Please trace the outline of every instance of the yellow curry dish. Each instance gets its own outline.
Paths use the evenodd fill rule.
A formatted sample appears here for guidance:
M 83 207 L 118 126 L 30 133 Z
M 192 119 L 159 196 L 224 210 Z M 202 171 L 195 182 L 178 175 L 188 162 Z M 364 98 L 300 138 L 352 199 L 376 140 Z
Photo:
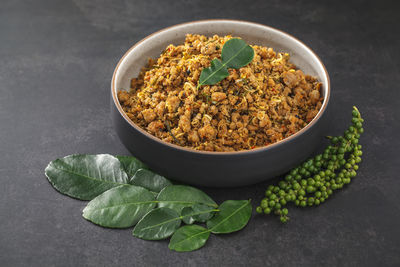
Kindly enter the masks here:
M 169 45 L 156 60 L 149 59 L 147 66 L 142 69 L 137 78 L 131 79 L 131 87 L 129 91 L 122 90 L 118 91 L 118 98 L 125 113 L 137 125 L 149 133 L 164 141 L 195 150 L 224 152 L 248 150 L 270 145 L 292 135 L 302 129 L 316 116 L 322 105 L 323 98 L 321 94 L 322 84 L 316 78 L 304 73 L 290 62 L 290 54 L 283 52 L 276 52 L 270 47 L 251 45 L 254 51 L 254 58 L 249 64 L 238 69 L 229 69 L 229 76 L 214 85 L 197 86 L 201 72 L 205 68 L 210 67 L 211 61 L 216 58 L 221 58 L 221 51 L 224 44 L 233 37 L 229 35 L 221 37 L 216 35 L 209 37 L 202 35 L 187 34 L 184 43 L 177 46 Z

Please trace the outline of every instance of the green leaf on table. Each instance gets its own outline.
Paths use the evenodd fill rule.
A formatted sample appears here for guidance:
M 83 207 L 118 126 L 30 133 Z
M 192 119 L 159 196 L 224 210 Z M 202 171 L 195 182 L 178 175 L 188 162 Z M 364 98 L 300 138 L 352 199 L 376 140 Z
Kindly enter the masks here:
M 212 218 L 216 211 L 219 211 L 216 209 L 206 205 L 198 204 L 196 204 L 191 207 L 187 207 L 183 208 L 181 213 L 182 219 L 186 224 L 192 224 L 195 222 L 203 222 L 203 223 Z
M 179 227 L 181 223 L 181 219 L 178 213 L 174 210 L 166 207 L 158 208 L 151 211 L 144 216 L 137 224 L 133 230 L 133 235 L 136 237 L 147 240 L 157 240 L 164 239 L 172 235 Z
M 161 190 L 157 197 L 158 207 L 165 207 L 173 209 L 180 214 L 184 207 L 190 207 L 197 204 L 201 204 L 206 205 L 210 207 L 216 208 L 219 206 L 209 196 L 200 190 L 190 186 L 180 185 L 171 185 L 173 186 L 168 186 Z
M 140 169 L 147 169 L 147 166 L 136 158 L 131 156 L 116 156 L 121 163 L 122 167 L 130 178 L 135 175 L 136 172 Z
M 232 38 L 225 43 L 222 49 L 221 54 L 222 63 L 230 68 L 238 69 L 249 64 L 253 60 L 254 56 L 254 52 L 253 48 L 246 43 L 246 42 L 241 39 L 237 38 Z
M 200 248 L 205 245 L 205 244 L 208 239 L 210 234 L 210 230 L 198 225 L 187 225 L 178 229 L 173 235 L 170 240 L 169 247 L 172 251 L 173 250 L 180 252 L 192 251 Z
M 168 186 L 173 185 L 172 184 L 168 179 L 149 170 L 143 169 L 139 169 L 131 179 L 130 184 L 143 187 L 153 192 L 159 193 L 157 192 L 159 192 L 164 188 Z
M 118 228 L 124 228 L 132 226 L 138 222 L 141 218 L 156 206 L 155 197 L 151 192 L 144 188 L 131 185 L 121 185 L 121 186 L 113 188 L 103 193 L 90 201 L 83 211 L 83 217 L 88 220 L 103 227 Z
M 249 200 L 228 200 L 219 205 L 219 211 L 216 216 L 215 216 L 207 222 L 207 228 L 213 233 L 217 234 L 234 232 L 240 230 L 246 226 L 251 216 L 252 208 Z
M 211 66 L 202 70 L 199 80 L 199 86 L 204 85 L 210 85 L 215 84 L 222 80 L 228 76 L 229 76 L 229 73 L 225 65 L 221 63 L 222 62 L 218 59 L 213 59 L 211 62 Z
M 114 187 L 124 184 L 128 184 L 128 176 L 122 168 L 120 162 L 116 157 L 106 154 L 101 154 L 97 155 L 72 155 L 52 161 L 49 163 L 45 170 L 45 174 L 52 185 L 59 192 L 78 199 L 85 200 L 90 200 L 104 192 Z

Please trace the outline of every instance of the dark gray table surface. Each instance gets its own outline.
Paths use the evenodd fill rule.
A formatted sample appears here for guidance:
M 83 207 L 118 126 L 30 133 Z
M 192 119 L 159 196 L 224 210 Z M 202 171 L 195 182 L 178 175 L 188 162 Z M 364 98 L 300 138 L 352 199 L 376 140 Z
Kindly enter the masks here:
M 0 201 L 0 266 L 175 266 L 400 266 L 400 187 L 399 136 L 400 57 L 399 4 L 395 1 L 224 1 L 162 1 L 48 0 L 28 1 L 0 0 Z M 167 241 L 151 242 L 133 238 L 130 229 L 120 230 L 104 229 L 88 222 L 80 216 L 85 203 L 60 194 L 51 187 L 43 173 L 48 161 L 74 153 L 96 153 L 129 154 L 117 137 L 110 120 L 109 111 L 110 78 L 117 61 L 130 46 L 152 32 L 182 22 L 208 18 L 227 18 L 254 21 L 275 27 L 290 33 L 302 40 L 319 55 L 329 71 L 332 83 L 332 95 L 329 109 L 331 123 L 327 132 L 338 135 L 347 127 L 352 105 L 358 106 L 365 119 L 365 133 L 360 141 L 364 147 L 364 156 L 357 178 L 320 207 L 304 209 L 291 208 L 291 222 L 284 226 L 273 216 L 254 216 L 246 228 L 236 234 L 212 236 L 204 248 L 192 253 L 176 253 L 169 251 Z M 228 199 L 254 199 L 254 203 L 259 202 L 269 182 L 253 186 L 230 189 L 203 189 L 219 202 Z

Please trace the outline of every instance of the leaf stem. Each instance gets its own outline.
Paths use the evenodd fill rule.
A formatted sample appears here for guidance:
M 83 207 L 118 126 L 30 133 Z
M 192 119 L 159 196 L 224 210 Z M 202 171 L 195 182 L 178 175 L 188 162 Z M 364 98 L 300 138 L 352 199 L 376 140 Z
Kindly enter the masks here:
M 175 136 L 172 132 L 170 126 L 169 122 L 167 119 L 164 123 L 167 128 L 168 131 L 174 140 L 176 142 L 180 145 L 182 146 L 182 144 L 180 142 Z
M 221 210 L 215 209 L 210 209 L 212 210 L 198 211 L 200 212 L 184 215 L 182 215 L 178 218 L 182 219 L 186 217 L 190 217 L 192 216 L 199 215 L 212 212 L 218 212 Z
M 186 217 L 195 216 L 193 215 L 198 215 L 211 212 L 216 210 L 212 209 L 214 210 L 210 210 L 198 212 L 193 214 L 189 214 L 173 218 L 162 222 L 157 224 L 148 226 L 143 228 L 142 230 L 146 230 L 157 227 L 158 226 L 171 222 L 178 220 L 180 220 Z

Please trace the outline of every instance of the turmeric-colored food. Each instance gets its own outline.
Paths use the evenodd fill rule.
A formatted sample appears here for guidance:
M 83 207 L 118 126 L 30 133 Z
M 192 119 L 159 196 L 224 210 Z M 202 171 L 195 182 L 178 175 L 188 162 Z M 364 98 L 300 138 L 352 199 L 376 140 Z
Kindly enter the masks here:
M 269 145 L 292 135 L 304 127 L 315 117 L 322 105 L 321 84 L 316 78 L 305 74 L 289 61 L 289 53 L 277 53 L 271 48 L 251 45 L 255 52 L 254 59 L 247 65 L 239 69 L 229 69 L 229 76 L 216 84 L 197 87 L 200 74 L 203 68 L 209 67 L 213 58 L 220 58 L 222 46 L 233 36 L 220 37 L 216 35 L 209 38 L 205 36 L 188 34 L 183 45 L 169 45 L 157 60 L 149 59 L 148 66 L 142 69 L 138 77 L 132 79 L 130 91 L 122 90 L 118 92 L 118 97 L 124 111 L 133 122 L 148 132 L 164 141 L 197 150 L 214 151 L 236 151 L 252 149 Z

